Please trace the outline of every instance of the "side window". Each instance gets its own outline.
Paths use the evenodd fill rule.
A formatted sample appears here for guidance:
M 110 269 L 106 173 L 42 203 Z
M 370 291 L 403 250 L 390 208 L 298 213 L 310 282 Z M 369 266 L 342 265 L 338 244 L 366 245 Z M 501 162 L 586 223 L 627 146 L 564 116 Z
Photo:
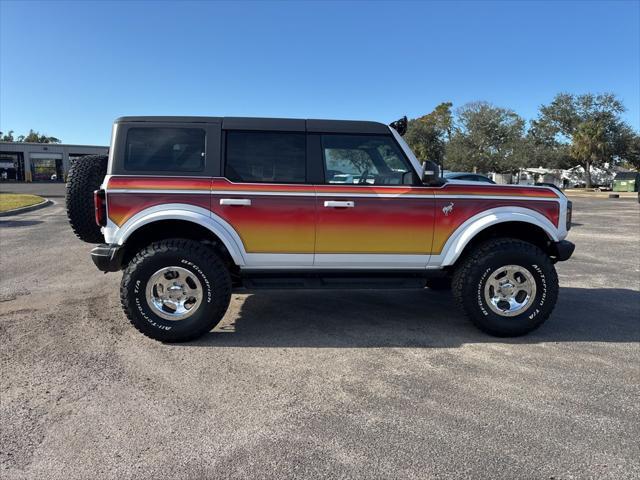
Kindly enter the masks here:
M 325 183 L 334 184 L 381 185 L 413 184 L 413 171 L 407 161 L 391 138 L 384 136 L 350 135 L 322 135 L 322 144 L 325 169 Z
M 205 130 L 198 128 L 181 128 L 149 127 L 139 128 L 135 127 L 128 130 L 127 134 L 124 161 L 124 169 L 134 171 L 161 171 L 184 172 L 202 172 L 205 164 Z
M 306 135 L 302 133 L 228 131 L 226 137 L 226 152 L 225 175 L 229 180 L 237 182 L 290 183 L 304 183 L 306 179 Z

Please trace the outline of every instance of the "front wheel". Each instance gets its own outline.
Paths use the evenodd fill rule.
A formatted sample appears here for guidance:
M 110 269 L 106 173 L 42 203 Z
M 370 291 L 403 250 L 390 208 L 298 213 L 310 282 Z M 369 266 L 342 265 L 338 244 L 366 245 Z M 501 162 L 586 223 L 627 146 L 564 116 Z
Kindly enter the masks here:
M 142 249 L 127 266 L 124 272 L 121 285 L 121 300 L 125 313 L 134 327 L 147 336 L 163 342 L 178 342 L 192 340 L 211 330 L 223 317 L 229 304 L 231 293 L 231 281 L 229 273 L 223 262 L 212 249 L 198 242 L 182 239 L 170 239 L 156 242 Z
M 458 266 L 453 277 L 453 293 L 464 312 L 477 327 L 489 334 L 501 337 L 513 337 L 523 335 L 539 327 L 550 315 L 556 303 L 558 295 L 558 278 L 553 264 L 547 255 L 536 246 L 520 240 L 504 238 L 489 241 L 481 245 Z

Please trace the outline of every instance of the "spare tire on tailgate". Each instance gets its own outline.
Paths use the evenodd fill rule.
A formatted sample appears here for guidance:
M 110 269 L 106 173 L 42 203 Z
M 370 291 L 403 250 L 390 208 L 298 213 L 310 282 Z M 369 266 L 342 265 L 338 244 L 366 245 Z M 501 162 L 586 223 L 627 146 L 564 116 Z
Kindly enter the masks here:
M 72 229 L 78 238 L 89 243 L 103 243 L 104 239 L 100 229 L 95 220 L 94 191 L 100 188 L 107 171 L 107 155 L 87 155 L 72 161 L 69 172 L 66 189 L 66 203 L 67 213 Z

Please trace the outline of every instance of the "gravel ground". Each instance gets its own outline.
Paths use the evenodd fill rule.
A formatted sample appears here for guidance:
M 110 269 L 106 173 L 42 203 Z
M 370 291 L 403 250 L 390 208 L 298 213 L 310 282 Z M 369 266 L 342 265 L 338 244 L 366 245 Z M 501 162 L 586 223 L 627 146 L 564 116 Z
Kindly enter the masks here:
M 74 238 L 60 205 L 0 221 L 0 382 L 0 475 L 3 479 L 170 478 L 474 478 L 615 479 L 640 477 L 640 277 L 639 206 L 635 201 L 575 199 L 575 225 L 568 238 L 578 245 L 573 259 L 558 266 L 562 288 L 556 312 L 540 330 L 520 339 L 498 340 L 476 331 L 454 307 L 451 294 L 425 291 L 292 291 L 234 295 L 229 312 L 216 330 L 203 339 L 189 344 L 164 345 L 145 338 L 128 325 L 118 302 L 119 274 L 99 274 L 88 257 L 88 246 Z

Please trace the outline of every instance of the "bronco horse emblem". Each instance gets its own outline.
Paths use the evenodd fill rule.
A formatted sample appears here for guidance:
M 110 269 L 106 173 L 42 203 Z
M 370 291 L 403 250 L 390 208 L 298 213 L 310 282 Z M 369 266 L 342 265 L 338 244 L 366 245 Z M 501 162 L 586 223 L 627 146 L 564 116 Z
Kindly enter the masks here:
M 450 203 L 442 208 L 442 210 L 445 216 L 447 216 L 452 213 L 454 205 L 453 201 L 452 203 L 451 201 Z

